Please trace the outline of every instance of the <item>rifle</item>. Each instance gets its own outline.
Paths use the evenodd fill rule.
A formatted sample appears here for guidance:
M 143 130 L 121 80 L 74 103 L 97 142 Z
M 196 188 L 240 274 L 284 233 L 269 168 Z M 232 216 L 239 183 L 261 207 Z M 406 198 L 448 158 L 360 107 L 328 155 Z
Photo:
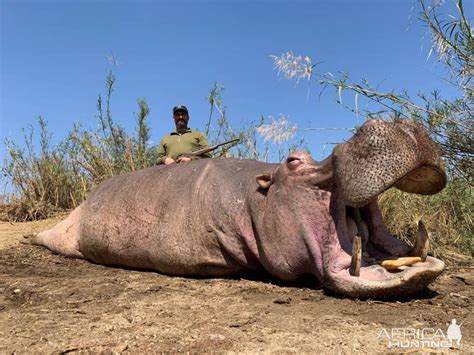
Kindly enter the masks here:
M 229 144 L 236 142 L 240 140 L 240 138 L 236 138 L 225 142 L 213 145 L 208 147 L 202 148 L 190 153 L 180 155 L 180 157 L 190 157 L 188 158 L 199 156 L 213 151 L 219 147 L 224 145 Z

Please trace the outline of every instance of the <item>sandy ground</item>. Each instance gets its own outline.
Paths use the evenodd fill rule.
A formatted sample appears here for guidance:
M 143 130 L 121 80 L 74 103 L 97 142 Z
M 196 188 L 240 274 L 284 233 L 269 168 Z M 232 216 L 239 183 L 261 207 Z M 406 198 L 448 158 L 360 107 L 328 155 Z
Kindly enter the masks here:
M 56 255 L 45 249 L 18 244 L 22 234 L 43 230 L 55 224 L 58 218 L 44 221 L 27 223 L 0 223 L 0 353 L 62 353 L 211 352 L 293 352 L 330 353 L 377 352 L 410 353 L 419 348 L 388 348 L 390 340 L 413 339 L 415 331 L 424 332 L 429 338 L 440 328 L 434 340 L 440 341 L 452 319 L 462 322 L 461 352 L 474 352 L 474 328 L 473 303 L 474 267 L 471 259 L 459 256 L 452 257 L 444 274 L 429 289 L 409 300 L 395 301 L 354 300 L 337 297 L 316 286 L 313 279 L 297 284 L 282 284 L 270 279 L 191 279 L 164 276 L 157 273 L 110 268 Z M 459 352 L 458 348 L 442 349 L 423 346 L 422 352 Z

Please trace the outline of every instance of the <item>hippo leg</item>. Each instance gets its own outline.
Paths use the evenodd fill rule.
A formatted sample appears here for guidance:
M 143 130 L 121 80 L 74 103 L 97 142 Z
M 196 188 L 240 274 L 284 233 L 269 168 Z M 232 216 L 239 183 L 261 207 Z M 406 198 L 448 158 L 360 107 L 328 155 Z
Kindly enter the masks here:
M 52 228 L 34 235 L 30 236 L 28 241 L 30 244 L 44 246 L 55 253 L 61 254 L 76 258 L 83 258 L 83 254 L 79 251 L 80 224 L 80 220 L 82 212 L 82 205 L 80 205 L 64 220 L 59 223 Z

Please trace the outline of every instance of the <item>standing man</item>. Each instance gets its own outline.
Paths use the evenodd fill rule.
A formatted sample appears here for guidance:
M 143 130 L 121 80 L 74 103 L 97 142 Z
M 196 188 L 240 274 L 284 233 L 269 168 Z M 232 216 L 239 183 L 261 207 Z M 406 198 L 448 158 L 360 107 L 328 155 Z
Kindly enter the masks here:
M 157 154 L 157 164 L 164 164 L 168 165 L 176 163 L 183 163 L 202 158 L 211 158 L 210 152 L 196 157 L 186 157 L 180 155 L 192 153 L 197 150 L 208 146 L 208 141 L 206 136 L 197 130 L 192 130 L 188 128 L 189 115 L 186 106 L 182 105 L 178 105 L 173 108 L 173 117 L 176 127 L 176 131 L 164 136 L 160 141 Z

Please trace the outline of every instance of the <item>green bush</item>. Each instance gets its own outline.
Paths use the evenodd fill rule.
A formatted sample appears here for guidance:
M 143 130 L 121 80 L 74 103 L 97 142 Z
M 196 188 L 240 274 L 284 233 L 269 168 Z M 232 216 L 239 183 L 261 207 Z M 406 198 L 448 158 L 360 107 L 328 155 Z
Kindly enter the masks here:
M 37 154 L 34 144 L 34 128 L 24 135 L 24 149 L 8 138 L 5 142 L 8 154 L 2 169 L 3 176 L 11 186 L 13 191 L 10 195 L 5 197 L 1 206 L 0 215 L 3 219 L 21 221 L 45 218 L 56 212 L 75 208 L 83 201 L 92 187 L 110 177 L 154 165 L 154 156 L 149 144 L 150 131 L 148 123 L 149 108 L 145 99 L 138 100 L 139 111 L 136 118 L 136 136 L 129 136 L 123 128 L 113 120 L 110 105 L 111 95 L 114 89 L 115 77 L 110 71 L 106 81 L 106 101 L 104 110 L 101 95 L 97 103 L 99 126 L 98 130 L 83 130 L 79 124 L 74 125 L 73 129 L 66 139 L 56 146 L 51 146 L 51 135 L 48 131 L 46 121 L 40 116 L 38 120 L 40 132 L 39 136 L 40 150 Z

